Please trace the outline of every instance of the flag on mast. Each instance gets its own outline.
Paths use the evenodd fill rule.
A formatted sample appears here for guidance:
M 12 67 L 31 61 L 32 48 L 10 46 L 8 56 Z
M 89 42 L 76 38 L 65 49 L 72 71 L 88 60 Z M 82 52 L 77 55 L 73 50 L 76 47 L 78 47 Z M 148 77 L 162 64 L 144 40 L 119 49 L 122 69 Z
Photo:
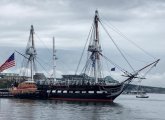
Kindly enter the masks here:
M 15 66 L 15 60 L 14 53 L 4 62 L 6 63 L 3 63 L 0 67 L 0 72 L 4 71 L 4 70 L 9 68 Z

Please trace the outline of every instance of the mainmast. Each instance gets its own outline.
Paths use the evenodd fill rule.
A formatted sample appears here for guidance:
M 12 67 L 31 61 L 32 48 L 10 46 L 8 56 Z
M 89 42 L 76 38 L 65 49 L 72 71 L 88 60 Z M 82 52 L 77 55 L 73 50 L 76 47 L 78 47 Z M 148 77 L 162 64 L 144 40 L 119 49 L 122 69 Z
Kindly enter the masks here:
M 53 73 L 54 83 L 56 83 L 56 58 L 57 60 L 56 56 L 55 43 L 55 38 L 53 36 Z
M 88 50 L 89 51 L 93 53 L 91 54 L 90 58 L 92 62 L 93 71 L 94 73 L 95 83 L 98 83 L 98 78 L 101 77 L 100 64 L 100 58 L 101 48 L 99 42 L 99 36 L 98 25 L 99 19 L 98 12 L 96 9 L 95 13 L 94 22 L 94 32 L 93 41 L 91 45 L 89 45 Z
M 98 11 L 95 11 L 95 45 L 96 49 L 95 58 L 95 67 L 93 68 L 95 68 L 94 72 L 95 78 L 95 82 L 98 83 L 98 77 L 99 63 L 100 58 L 99 53 L 100 52 L 99 47 L 99 37 L 98 24 L 99 17 L 98 16 Z

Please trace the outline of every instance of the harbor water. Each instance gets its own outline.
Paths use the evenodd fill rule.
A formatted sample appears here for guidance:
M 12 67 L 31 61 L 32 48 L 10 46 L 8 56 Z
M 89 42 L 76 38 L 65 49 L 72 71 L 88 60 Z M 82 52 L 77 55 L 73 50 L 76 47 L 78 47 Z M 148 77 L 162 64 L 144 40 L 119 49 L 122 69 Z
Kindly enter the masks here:
M 165 120 L 165 94 L 149 94 L 149 98 L 138 98 L 137 99 L 135 95 L 122 95 L 117 98 L 114 102 L 115 103 L 108 103 L 78 102 L 69 102 L 49 100 L 32 100 L 18 99 L 0 98 L 0 120 Z

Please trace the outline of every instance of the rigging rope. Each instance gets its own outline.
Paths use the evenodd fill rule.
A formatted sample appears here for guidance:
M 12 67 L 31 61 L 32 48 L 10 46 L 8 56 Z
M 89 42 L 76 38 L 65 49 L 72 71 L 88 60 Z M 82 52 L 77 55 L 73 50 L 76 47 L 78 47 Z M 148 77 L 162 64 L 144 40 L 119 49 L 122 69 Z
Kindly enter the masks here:
M 155 64 L 153 65 L 152 65 L 150 69 L 147 71 L 146 72 L 142 77 L 142 78 L 146 78 L 144 77 L 154 68 L 156 64 Z M 141 82 L 142 80 L 143 79 L 138 80 Z
M 86 47 L 89 40 L 90 35 L 93 30 L 93 23 L 92 25 L 88 35 L 84 48 L 79 61 L 78 65 L 76 69 L 75 75 L 76 75 L 80 65 L 84 52 Z
M 46 70 L 42 64 L 36 59 L 36 60 L 38 63 L 44 70 L 49 76 L 51 76 Z
M 46 45 L 40 37 L 35 33 L 36 37 L 42 42 L 45 47 L 49 52 L 50 53 L 51 53 L 51 51 Z M 50 55 L 50 56 L 51 56 L 52 55 Z
M 139 90 L 141 86 L 140 87 L 140 83 L 141 83 L 144 78 L 145 80 L 145 76 L 157 65 L 155 64 L 153 65 L 152 65 L 150 69 L 147 71 L 146 72 L 143 76 L 142 74 L 142 77 L 137 78 L 139 79 L 138 83 L 139 81 L 138 85 L 139 84 L 137 88 L 137 90 Z
M 134 72 L 135 70 L 134 69 L 126 58 L 122 52 L 119 48 L 117 44 L 116 44 L 114 40 L 108 32 L 100 20 L 100 23 L 107 34 L 112 41 L 113 43 L 116 47 L 122 56 L 130 67 Z
M 48 64 L 48 63 L 44 61 L 40 58 L 37 56 L 36 58 L 46 65 L 50 67 L 53 67 L 49 65 L 51 64 Z
M 122 68 L 111 60 L 107 58 L 107 57 L 100 53 L 99 54 L 103 57 L 109 62 L 119 69 L 120 70 L 125 74 L 128 72 Z
M 85 74 L 88 68 L 91 69 L 88 67 L 90 63 L 90 58 L 88 58 L 86 63 L 84 67 L 85 68 L 83 68 L 81 73 L 83 73 L 83 70 Z
M 138 48 L 142 51 L 147 55 L 154 59 L 157 59 L 155 57 L 142 48 L 137 44 L 130 39 L 125 35 L 118 29 L 113 25 L 109 23 L 112 27 L 111 28 L 108 24 L 104 23 L 105 24 L 111 29 L 117 33 L 121 36 L 126 40 L 128 41 Z

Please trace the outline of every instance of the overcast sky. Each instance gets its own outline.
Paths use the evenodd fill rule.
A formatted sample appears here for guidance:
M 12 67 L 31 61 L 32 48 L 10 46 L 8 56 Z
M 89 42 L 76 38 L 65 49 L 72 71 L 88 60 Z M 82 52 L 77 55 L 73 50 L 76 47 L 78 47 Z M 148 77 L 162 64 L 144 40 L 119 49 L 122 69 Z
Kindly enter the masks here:
M 165 87 L 165 39 L 165 0 L 13 0 L 0 0 L 0 54 L 1 56 L 0 61 L 1 65 L 10 55 L 14 50 L 18 50 L 23 51 L 26 46 L 28 40 L 30 27 L 33 23 L 35 29 L 36 37 L 36 46 L 39 50 L 38 52 L 45 61 L 51 60 L 51 54 L 49 55 L 45 52 L 47 49 L 51 50 L 52 46 L 52 37 L 55 36 L 56 41 L 57 55 L 59 59 L 57 62 L 57 74 L 60 75 L 66 73 L 74 73 L 82 50 L 87 38 L 91 25 L 93 21 L 94 13 L 96 9 L 99 11 L 99 15 L 104 23 L 109 26 L 107 29 L 114 26 L 130 39 L 150 54 L 156 58 L 160 58 L 161 60 L 157 67 L 148 75 L 146 80 L 143 81 L 143 84 L 148 85 Z M 138 59 L 140 61 L 145 61 L 147 63 L 156 60 L 151 57 L 145 54 L 135 46 L 134 46 L 126 40 L 121 37 L 117 34 L 111 29 L 109 29 L 110 34 L 116 41 L 120 48 L 128 55 L 125 56 L 133 56 L 134 59 L 130 59 L 131 65 L 136 69 L 140 68 L 145 64 L 141 62 L 141 64 L 133 60 Z M 119 63 L 122 67 L 126 67 L 123 59 L 118 57 L 117 52 L 112 52 L 116 50 L 113 44 L 103 32 L 101 32 L 100 39 L 105 50 L 113 60 Z M 14 72 L 18 71 L 19 67 L 16 67 L 3 72 Z M 114 76 L 119 74 L 119 71 L 114 71 Z M 111 49 L 108 52 L 108 47 Z M 51 71 L 50 69 L 47 71 Z

